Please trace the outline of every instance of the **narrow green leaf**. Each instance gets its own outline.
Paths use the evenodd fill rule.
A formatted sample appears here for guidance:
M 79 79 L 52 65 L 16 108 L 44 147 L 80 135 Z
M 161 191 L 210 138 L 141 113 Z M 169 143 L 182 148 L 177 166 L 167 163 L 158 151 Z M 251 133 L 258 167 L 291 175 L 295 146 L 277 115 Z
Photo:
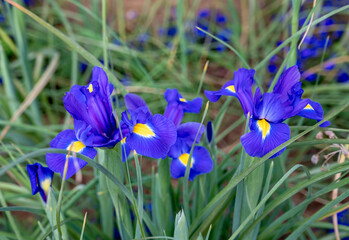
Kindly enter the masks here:
M 188 234 L 188 227 L 186 222 L 186 218 L 184 213 L 182 209 L 176 216 L 175 222 L 174 239 L 179 240 L 187 240 L 189 239 Z
M 109 78 L 117 87 L 120 91 L 122 95 L 126 95 L 126 91 L 124 87 L 114 75 L 108 68 L 103 66 L 96 57 L 95 57 L 89 52 L 82 47 L 74 41 L 57 29 L 30 11 L 22 7 L 22 6 L 11 0 L 5 0 L 9 3 L 30 17 L 59 38 L 64 42 L 66 43 L 69 48 L 73 49 L 77 52 L 90 63 L 95 66 L 98 66 L 104 69 L 104 70 L 107 74 Z

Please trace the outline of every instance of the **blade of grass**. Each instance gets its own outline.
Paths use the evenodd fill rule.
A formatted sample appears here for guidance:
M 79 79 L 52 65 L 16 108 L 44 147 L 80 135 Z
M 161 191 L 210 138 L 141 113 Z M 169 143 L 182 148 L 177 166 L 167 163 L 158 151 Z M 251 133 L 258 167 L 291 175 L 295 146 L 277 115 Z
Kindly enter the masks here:
M 308 170 L 305 166 L 301 165 L 295 165 L 278 181 L 268 193 L 259 203 L 251 212 L 248 216 L 238 227 L 233 233 L 231 237 L 228 239 L 231 240 L 238 238 L 237 237 L 244 228 L 248 223 L 251 219 L 252 220 L 255 215 L 258 211 L 267 201 L 274 193 L 287 179 L 291 174 L 299 168 L 302 168 L 307 174 L 308 179 L 312 178 L 311 177 L 310 174 Z M 311 194 L 311 185 L 309 185 L 308 193 Z
M 126 95 L 126 91 L 124 87 L 114 75 L 110 70 L 102 65 L 97 58 L 93 56 L 93 55 L 78 44 L 60 31 L 30 11 L 22 7 L 22 6 L 11 0 L 6 0 L 7 2 L 17 8 L 24 13 L 30 17 L 59 38 L 65 43 L 66 43 L 69 48 L 73 49 L 80 54 L 83 58 L 90 63 L 95 66 L 98 66 L 104 69 L 104 70 L 107 74 L 109 78 L 117 87 L 120 91 L 120 92 L 123 96 Z
M 193 152 L 195 145 L 195 143 L 201 128 L 205 119 L 206 115 L 208 111 L 209 106 L 209 102 L 207 101 L 203 115 L 199 128 L 199 129 L 195 137 L 189 156 L 188 162 L 186 168 L 183 184 L 183 199 L 184 213 L 187 219 L 187 222 L 189 226 L 190 224 L 190 217 L 189 204 L 190 196 L 188 188 L 189 180 L 189 175 L 191 167 L 192 157 Z
M 303 32 L 304 33 L 306 31 L 307 27 L 303 27 L 290 37 L 288 38 L 281 44 L 276 48 L 269 53 L 264 59 L 257 64 L 254 68 L 256 71 L 263 67 L 272 56 L 273 56 L 282 49 L 288 44 L 295 38 L 299 38 Z M 332 11 L 317 19 L 313 21 L 310 25 L 312 26 L 317 24 L 334 15 L 347 9 L 349 9 L 349 5 L 347 5 Z
M 85 214 L 82 228 L 80 236 L 80 240 L 83 240 L 84 231 L 86 222 L 87 214 L 87 212 L 85 212 Z
M 58 66 L 59 60 L 59 53 L 55 54 L 48 67 L 40 79 L 35 85 L 34 87 L 14 114 L 13 115 L 10 120 L 10 122 L 15 122 L 24 112 L 33 102 L 37 97 L 39 94 L 47 84 L 56 70 Z M 0 134 L 0 140 L 1 142 L 9 130 L 11 125 L 7 125 L 2 131 Z
M 16 222 L 13 217 L 9 211 L 6 211 L 5 213 L 8 219 L 10 225 L 12 229 L 15 234 L 17 239 L 19 240 L 23 239 L 16 223 Z M 5 200 L 1 190 L 0 191 L 0 202 L 3 207 L 7 208 L 7 204 Z

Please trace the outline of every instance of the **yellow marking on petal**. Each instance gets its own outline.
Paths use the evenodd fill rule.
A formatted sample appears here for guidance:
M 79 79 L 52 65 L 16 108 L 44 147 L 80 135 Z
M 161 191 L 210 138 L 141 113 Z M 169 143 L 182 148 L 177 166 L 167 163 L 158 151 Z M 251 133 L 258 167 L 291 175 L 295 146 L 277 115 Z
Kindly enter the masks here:
M 150 127 L 145 124 L 137 123 L 134 127 L 133 132 L 143 137 L 149 138 L 150 137 L 154 137 L 155 135 L 155 134 Z
M 69 151 L 74 152 L 78 152 L 78 153 L 82 151 L 85 147 L 85 146 L 82 142 L 78 141 L 76 141 L 72 143 L 67 147 L 68 152 Z
M 93 85 L 91 84 L 89 84 L 88 89 L 91 94 L 93 91 Z
M 270 131 L 270 124 L 264 119 L 260 120 L 258 120 L 257 123 L 259 130 L 262 131 L 262 136 L 264 140 L 265 138 L 269 133 Z
M 43 189 L 46 195 L 48 195 L 48 192 L 51 184 L 51 180 L 50 178 L 46 178 L 46 179 L 40 182 L 40 185 L 42 189 Z
M 236 91 L 234 85 L 232 85 L 225 88 L 226 89 L 234 93 L 236 93 Z
M 189 156 L 191 156 L 187 153 L 185 153 L 181 155 L 180 154 L 179 159 L 184 166 L 188 166 L 187 165 L 189 161 Z M 192 168 L 194 161 L 194 160 L 192 157 L 191 162 L 190 168 Z
M 122 143 L 120 144 L 125 144 L 126 138 L 127 137 L 123 138 L 120 142 Z
M 188 101 L 184 98 L 180 98 L 178 99 L 182 102 L 186 102 Z
M 304 109 L 309 110 L 314 110 L 312 106 L 309 104 L 307 104 Z

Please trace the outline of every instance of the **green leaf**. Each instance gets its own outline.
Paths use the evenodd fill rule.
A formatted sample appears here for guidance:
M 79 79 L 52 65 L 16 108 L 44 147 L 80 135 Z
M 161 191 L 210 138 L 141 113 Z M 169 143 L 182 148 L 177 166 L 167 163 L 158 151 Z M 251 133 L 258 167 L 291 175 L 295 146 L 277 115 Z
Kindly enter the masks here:
M 184 213 L 182 209 L 176 216 L 175 222 L 174 239 L 179 240 L 188 240 L 189 238 L 188 231 L 188 227 L 186 222 L 186 218 Z

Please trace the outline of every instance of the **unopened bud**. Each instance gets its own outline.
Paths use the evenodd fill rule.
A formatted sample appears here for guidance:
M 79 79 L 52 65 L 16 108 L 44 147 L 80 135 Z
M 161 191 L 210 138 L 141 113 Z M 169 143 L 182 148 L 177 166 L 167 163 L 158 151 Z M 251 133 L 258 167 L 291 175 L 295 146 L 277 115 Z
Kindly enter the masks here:
M 316 134 L 316 139 L 323 139 L 323 132 L 321 131 Z
M 318 163 L 319 159 L 319 155 L 318 154 L 314 154 L 311 158 L 311 162 L 315 165 Z
M 336 136 L 333 131 L 325 131 L 325 133 L 330 139 L 334 139 Z

